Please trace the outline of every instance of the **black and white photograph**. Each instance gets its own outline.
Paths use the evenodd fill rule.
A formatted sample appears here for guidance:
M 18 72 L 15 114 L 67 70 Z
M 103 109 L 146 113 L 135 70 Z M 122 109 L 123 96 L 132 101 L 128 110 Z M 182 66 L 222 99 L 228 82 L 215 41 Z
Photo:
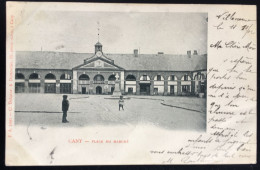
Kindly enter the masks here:
M 89 126 L 97 124 L 109 125 L 126 124 L 136 125 L 141 124 L 150 124 L 157 127 L 176 130 L 206 131 L 206 114 L 207 28 L 207 13 L 140 13 L 132 12 L 128 13 L 100 12 L 55 12 L 37 11 L 16 33 L 16 42 L 15 89 L 15 124 L 34 124 L 46 126 L 64 126 L 61 122 L 69 122 L 69 126 Z M 63 119 L 60 112 L 64 112 L 62 101 L 65 97 L 69 104 L 66 113 L 69 121 Z

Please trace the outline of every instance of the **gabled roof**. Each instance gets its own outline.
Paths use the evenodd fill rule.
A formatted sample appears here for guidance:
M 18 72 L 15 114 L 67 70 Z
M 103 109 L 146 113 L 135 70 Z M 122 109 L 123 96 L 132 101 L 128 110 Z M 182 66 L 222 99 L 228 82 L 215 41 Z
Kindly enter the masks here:
M 103 54 L 108 58 L 114 60 L 114 64 L 126 70 L 135 70 L 168 71 L 187 71 L 206 70 L 207 66 L 207 55 L 191 55 L 191 57 L 184 55 L 154 54 L 140 54 L 136 57 L 132 54 Z M 68 69 L 70 70 L 75 67 L 83 64 L 85 59 L 92 57 L 95 54 L 91 53 L 83 53 L 61 52 L 35 51 L 16 51 L 16 68 L 20 68 L 56 69 Z
M 74 69 L 100 69 L 117 70 L 125 70 L 119 66 L 115 65 L 113 60 L 109 60 L 105 57 L 101 56 L 103 57 L 99 57 L 95 56 L 97 57 L 92 57 L 88 60 L 84 60 L 84 64 L 82 64 L 73 68 Z M 94 62 L 97 61 L 102 61 L 103 64 L 104 62 L 104 66 L 102 67 L 95 67 L 95 66 Z

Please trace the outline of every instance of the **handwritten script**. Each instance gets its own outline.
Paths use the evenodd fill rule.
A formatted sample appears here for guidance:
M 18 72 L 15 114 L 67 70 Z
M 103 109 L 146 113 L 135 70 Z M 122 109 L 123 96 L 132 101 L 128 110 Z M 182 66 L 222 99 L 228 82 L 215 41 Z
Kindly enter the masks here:
M 235 11 L 224 11 L 217 14 L 209 19 L 209 28 L 212 32 L 208 36 L 216 35 L 209 38 L 209 44 L 207 82 L 207 133 L 187 139 L 185 146 L 172 150 L 168 149 L 154 150 L 150 150 L 151 155 L 163 159 L 162 164 L 172 164 L 177 162 L 186 163 L 230 163 L 236 161 L 237 163 L 248 162 L 254 162 L 256 159 L 255 149 L 256 143 L 256 64 L 256 22 L 255 18 L 250 18 L 243 16 L 243 12 Z

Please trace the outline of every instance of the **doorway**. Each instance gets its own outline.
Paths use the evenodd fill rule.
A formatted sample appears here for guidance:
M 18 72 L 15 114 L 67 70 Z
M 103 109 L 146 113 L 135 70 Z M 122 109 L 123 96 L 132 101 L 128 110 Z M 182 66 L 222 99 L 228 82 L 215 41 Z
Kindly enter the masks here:
M 82 94 L 86 94 L 86 87 L 82 87 Z
M 143 95 L 150 95 L 150 84 L 140 84 L 140 94 Z
M 69 83 L 60 83 L 60 93 L 62 94 L 66 94 L 67 92 L 67 94 L 71 93 L 71 84 Z
M 170 85 L 170 94 L 173 95 L 174 95 L 174 85 Z
M 56 84 L 54 83 L 45 83 L 45 93 L 56 93 Z
M 97 86 L 96 89 L 96 94 L 102 94 L 102 88 L 99 86 Z
M 129 86 L 128 90 L 128 94 L 133 94 L 133 88 L 130 88 Z
M 111 87 L 111 94 L 113 94 L 115 87 Z

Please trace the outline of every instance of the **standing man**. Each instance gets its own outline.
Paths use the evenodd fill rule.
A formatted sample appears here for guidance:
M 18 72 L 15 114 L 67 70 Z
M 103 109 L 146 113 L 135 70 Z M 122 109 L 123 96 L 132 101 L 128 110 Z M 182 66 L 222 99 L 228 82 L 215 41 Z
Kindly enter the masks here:
M 62 123 L 68 123 L 69 121 L 68 122 L 66 118 L 67 116 L 67 112 L 69 108 L 69 101 L 67 99 L 67 95 L 63 95 L 62 107 L 63 115 L 62 119 Z

